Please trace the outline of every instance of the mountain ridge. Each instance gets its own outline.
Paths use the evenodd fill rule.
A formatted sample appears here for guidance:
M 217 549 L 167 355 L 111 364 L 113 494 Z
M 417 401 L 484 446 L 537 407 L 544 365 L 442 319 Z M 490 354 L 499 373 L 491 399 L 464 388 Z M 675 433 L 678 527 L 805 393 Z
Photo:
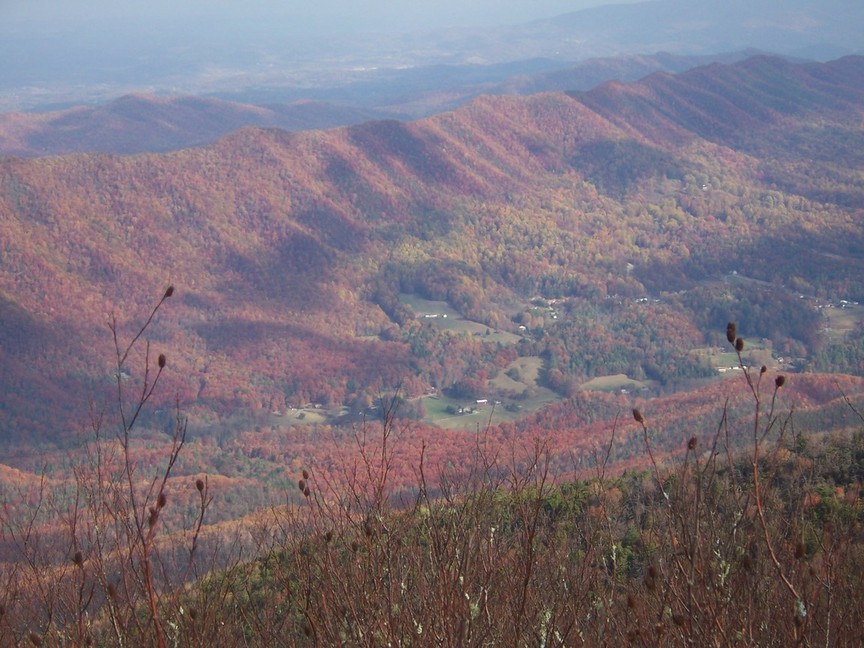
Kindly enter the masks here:
M 550 73 L 522 74 L 502 83 L 472 80 L 459 67 L 407 70 L 379 82 L 360 83 L 329 96 L 325 89 L 310 90 L 311 99 L 294 99 L 288 104 L 272 103 L 248 103 L 249 97 L 239 93 L 244 102 L 224 98 L 197 96 L 164 96 L 142 93 L 132 93 L 98 106 L 81 106 L 45 113 L 0 113 L 0 154 L 27 157 L 83 152 L 129 153 L 162 152 L 203 145 L 243 126 L 277 127 L 292 131 L 323 129 L 378 119 L 406 120 L 453 109 L 482 94 L 507 94 L 524 95 L 543 91 L 584 90 L 609 78 L 632 81 L 654 70 L 681 71 L 711 60 L 730 62 L 740 60 L 746 52 L 706 57 L 686 57 L 663 54 L 588 61 Z M 374 97 L 372 101 L 362 100 L 367 95 Z
M 861 299 L 861 231 L 855 224 L 864 190 L 851 167 L 846 174 L 831 160 L 808 163 L 808 176 L 798 176 L 797 164 L 811 143 L 834 132 L 830 145 L 860 133 L 859 76 L 864 60 L 858 57 L 837 63 L 788 68 L 783 87 L 800 100 L 801 111 L 784 117 L 764 103 L 758 130 L 737 132 L 739 113 L 726 110 L 714 116 L 720 136 L 710 140 L 693 131 L 695 99 L 735 71 L 756 91 L 765 80 L 777 81 L 773 58 L 702 70 L 674 83 L 658 76 L 630 86 L 608 85 L 579 96 L 551 93 L 523 97 L 481 97 L 459 110 L 410 123 L 388 120 L 312 133 L 246 127 L 205 147 L 164 154 L 86 155 L 0 161 L 0 291 L 8 312 L 16 311 L 45 330 L 3 318 L 5 400 L 0 425 L 13 439 L 25 425 L 49 439 L 56 415 L 105 382 L 105 317 L 115 311 L 132 321 L 169 282 L 177 285 L 176 306 L 154 328 L 154 340 L 166 346 L 173 370 L 165 388 L 204 422 L 242 412 L 248 417 L 309 402 L 360 407 L 397 384 L 412 398 L 434 389 L 485 390 L 488 379 L 520 357 L 541 358 L 544 380 L 563 395 L 597 373 L 625 373 L 669 389 L 710 374 L 689 350 L 710 345 L 718 319 L 736 318 L 763 337 L 775 337 L 783 355 L 806 356 L 819 336 L 818 312 L 796 293 Z M 462 317 L 489 332 L 456 334 L 424 325 L 402 294 L 446 302 Z M 619 106 L 645 105 L 647 95 L 667 125 L 648 130 L 641 112 L 622 112 Z M 558 319 L 527 303 L 536 294 L 568 303 Z M 41 392 L 53 394 L 33 421 L 32 399 Z M 809 264 L 787 251 L 799 248 L 820 255 Z M 676 321 L 677 341 L 655 337 Z M 645 309 L 638 305 L 647 294 L 662 300 Z M 818 84 L 809 70 L 834 71 Z M 751 283 L 727 283 L 732 270 Z M 822 110 L 844 96 L 837 110 Z

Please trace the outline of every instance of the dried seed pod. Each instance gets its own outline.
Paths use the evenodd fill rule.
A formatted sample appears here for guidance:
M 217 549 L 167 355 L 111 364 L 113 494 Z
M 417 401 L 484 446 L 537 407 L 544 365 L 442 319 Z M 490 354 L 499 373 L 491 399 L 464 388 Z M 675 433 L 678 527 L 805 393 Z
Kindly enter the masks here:
M 775 386 L 778 388 L 782 387 L 785 383 L 785 379 L 786 380 L 784 375 L 778 375 L 775 379 Z
M 744 342 L 743 338 L 739 337 L 735 340 L 735 347 L 736 351 L 740 353 L 744 348 Z
M 697 447 L 698 441 L 697 437 L 693 435 L 688 441 L 687 446 L 688 450 L 692 451 L 693 450 Z
M 726 337 L 730 344 L 735 344 L 736 339 L 737 335 L 737 326 L 735 322 L 728 322 L 726 330 Z
M 157 506 L 159 509 L 164 508 L 167 502 L 167 497 L 164 492 L 160 492 L 157 499 Z
M 76 566 L 81 567 L 83 566 L 83 555 L 81 551 L 76 551 L 73 557 L 73 562 Z
M 306 483 L 304 479 L 300 479 L 298 482 L 298 489 L 302 492 L 306 490 Z
M 303 479 L 308 481 L 309 479 L 309 474 L 307 470 L 305 469 L 303 469 L 302 474 Z
M 174 290 L 175 290 L 173 285 L 169 285 L 166 290 L 164 294 L 164 298 L 168 298 L 172 296 L 174 294 Z
M 644 418 L 642 414 L 638 408 L 633 408 L 632 412 L 634 420 L 639 423 L 644 423 Z
M 158 367 L 161 369 L 165 367 L 167 362 L 165 354 L 159 354 L 158 359 Z
M 155 507 L 151 507 L 149 510 L 148 525 L 151 527 L 155 526 L 158 519 L 159 513 Z
M 760 374 L 763 374 L 767 372 L 767 367 L 764 365 L 762 365 L 760 369 Z
M 196 480 L 195 484 L 196 488 L 199 492 L 203 492 L 205 485 L 204 481 L 200 478 Z
M 311 491 L 309 487 L 308 486 L 304 489 L 303 493 L 306 498 L 309 498 L 311 494 Z

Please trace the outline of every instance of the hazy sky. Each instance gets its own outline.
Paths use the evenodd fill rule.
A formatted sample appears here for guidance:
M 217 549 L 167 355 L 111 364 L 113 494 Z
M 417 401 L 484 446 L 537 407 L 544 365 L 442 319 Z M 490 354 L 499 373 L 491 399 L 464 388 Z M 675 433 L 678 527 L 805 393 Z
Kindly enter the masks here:
M 147 19 L 169 21 L 187 16 L 205 17 L 214 20 L 253 19 L 257 16 L 282 16 L 297 29 L 322 30 L 412 30 L 443 26 L 504 24 L 522 22 L 605 4 L 624 4 L 638 0 L 173 0 L 0 0 L 0 19 L 8 25 L 26 20 L 32 29 L 38 24 L 50 26 L 58 23 Z

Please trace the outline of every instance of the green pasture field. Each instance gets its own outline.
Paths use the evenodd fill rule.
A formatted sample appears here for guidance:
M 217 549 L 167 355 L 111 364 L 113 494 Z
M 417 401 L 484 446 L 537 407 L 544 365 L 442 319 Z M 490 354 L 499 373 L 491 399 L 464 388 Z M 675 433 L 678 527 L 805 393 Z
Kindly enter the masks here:
M 499 342 L 503 344 L 515 344 L 522 338 L 518 335 L 504 331 L 498 330 L 481 323 L 465 319 L 446 302 L 429 300 L 417 296 L 401 293 L 398 299 L 411 308 L 420 321 L 432 324 L 443 330 L 451 331 L 457 334 L 466 334 L 492 342 Z
M 638 390 L 649 386 L 649 383 L 632 379 L 625 374 L 613 374 L 615 375 L 604 376 L 595 378 L 581 385 L 581 389 L 592 391 L 617 391 L 623 389 L 634 390 Z

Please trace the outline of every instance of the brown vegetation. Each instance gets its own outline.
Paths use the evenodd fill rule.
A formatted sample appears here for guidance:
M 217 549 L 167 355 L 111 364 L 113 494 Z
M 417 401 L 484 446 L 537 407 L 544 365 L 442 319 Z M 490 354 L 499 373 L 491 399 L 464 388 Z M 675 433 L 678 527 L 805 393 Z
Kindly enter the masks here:
M 736 352 L 750 398 L 749 416 L 738 419 L 725 405 L 713 426 L 693 429 L 676 451 L 659 456 L 651 410 L 633 409 L 633 418 L 647 458 L 642 469 L 622 472 L 611 461 L 621 437 L 634 425 L 621 422 L 595 451 L 592 475 L 564 480 L 552 470 L 557 460 L 546 441 L 505 446 L 487 444 L 479 433 L 472 452 L 456 465 L 432 467 L 422 448 L 412 488 L 395 480 L 401 451 L 395 399 L 380 423 L 356 428 L 353 452 L 340 471 L 323 477 L 313 468 L 298 470 L 289 503 L 256 517 L 253 523 L 214 535 L 201 532 L 213 500 L 207 478 L 188 478 L 189 508 L 178 516 L 171 512 L 184 498 L 167 486 L 185 443 L 185 422 L 178 416 L 171 447 L 159 470 L 147 475 L 128 441 L 169 360 L 160 353 L 154 363 L 142 335 L 173 290 L 169 290 L 128 345 L 115 338 L 117 366 L 116 432 L 108 435 L 108 418 L 95 417 L 88 463 L 77 466 L 72 489 L 64 493 L 40 483 L 30 506 L 7 496 L 1 521 L 7 559 L 0 567 L 0 645 L 208 645 L 617 646 L 623 645 L 740 646 L 853 646 L 861 644 L 864 547 L 861 483 L 864 476 L 864 421 L 851 401 L 843 399 L 859 421 L 857 432 L 825 442 L 796 435 L 793 414 L 780 406 L 789 380 L 764 369 L 744 370 L 738 327 L 727 326 L 727 339 Z M 133 355 L 146 367 L 142 379 L 130 393 L 121 373 Z M 736 445 L 742 435 L 749 438 L 749 450 Z

